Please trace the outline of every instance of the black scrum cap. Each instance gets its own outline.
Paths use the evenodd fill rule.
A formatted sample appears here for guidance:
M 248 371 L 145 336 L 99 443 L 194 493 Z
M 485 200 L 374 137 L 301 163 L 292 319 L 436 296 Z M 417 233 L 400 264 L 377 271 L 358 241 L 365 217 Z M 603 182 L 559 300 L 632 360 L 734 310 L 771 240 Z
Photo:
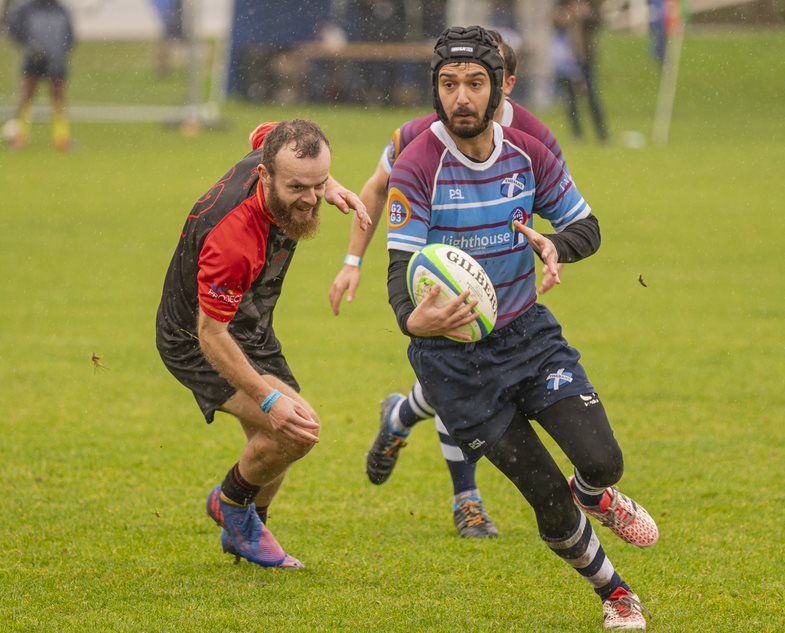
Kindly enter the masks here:
M 492 118 L 503 97 L 504 63 L 498 48 L 498 44 L 486 29 L 476 25 L 467 27 L 451 27 L 445 30 L 437 40 L 431 62 L 431 67 L 434 107 L 441 120 L 446 122 L 446 116 L 439 97 L 438 82 L 438 73 L 442 66 L 449 63 L 475 63 L 484 66 L 489 74 L 492 86 L 491 96 L 485 116 L 486 123 Z

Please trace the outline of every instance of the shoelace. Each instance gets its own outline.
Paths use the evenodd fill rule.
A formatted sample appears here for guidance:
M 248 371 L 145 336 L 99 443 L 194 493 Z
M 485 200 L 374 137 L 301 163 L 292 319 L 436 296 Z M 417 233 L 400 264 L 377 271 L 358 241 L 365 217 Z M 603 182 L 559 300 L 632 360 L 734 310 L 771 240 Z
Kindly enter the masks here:
M 466 516 L 465 519 L 467 525 L 471 527 L 477 527 L 482 526 L 485 522 L 485 518 L 482 512 L 481 502 L 468 499 L 460 507 Z
M 620 493 L 615 489 L 613 489 L 613 496 L 611 504 L 600 519 L 602 524 L 608 526 L 616 525 L 622 527 L 626 527 L 630 525 L 635 521 L 634 502 Z M 619 502 L 626 499 L 633 508 L 632 512 L 621 506 Z
M 392 443 L 389 447 L 385 449 L 384 453 L 386 456 L 393 457 L 404 447 L 408 444 L 404 440 L 396 439 Z
M 650 619 L 652 618 L 651 612 L 638 600 L 629 595 L 625 595 L 616 600 L 611 602 L 611 607 L 622 617 L 627 617 L 635 611 Z

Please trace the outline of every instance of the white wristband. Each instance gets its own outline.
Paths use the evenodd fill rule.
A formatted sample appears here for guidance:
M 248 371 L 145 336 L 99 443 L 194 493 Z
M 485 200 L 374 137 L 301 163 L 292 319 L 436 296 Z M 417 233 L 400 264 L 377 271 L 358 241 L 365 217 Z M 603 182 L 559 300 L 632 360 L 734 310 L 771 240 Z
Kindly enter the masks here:
M 354 266 L 360 268 L 362 265 L 362 258 L 354 255 L 346 255 L 344 262 L 345 265 Z

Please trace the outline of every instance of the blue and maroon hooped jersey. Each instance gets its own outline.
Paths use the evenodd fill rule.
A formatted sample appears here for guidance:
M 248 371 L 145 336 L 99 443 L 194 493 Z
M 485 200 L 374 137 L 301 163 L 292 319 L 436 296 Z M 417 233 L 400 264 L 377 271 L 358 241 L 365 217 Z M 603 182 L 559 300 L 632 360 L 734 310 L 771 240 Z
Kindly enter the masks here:
M 530 112 L 510 99 L 506 99 L 502 105 L 503 110 L 501 125 L 505 127 L 510 127 L 526 132 L 544 144 L 566 169 L 566 164 L 563 152 L 555 136 L 546 125 Z M 382 154 L 381 161 L 385 171 L 389 174 L 396 159 L 407 145 L 423 132 L 429 129 L 432 124 L 439 120 L 436 112 L 407 122 L 395 131 L 391 140 Z
M 483 265 L 494 284 L 499 302 L 497 330 L 530 308 L 536 300 L 535 257 L 526 238 L 512 227 L 514 219 L 531 226 L 534 213 L 549 221 L 557 232 L 591 213 L 591 209 L 578 191 L 566 169 L 546 146 L 526 133 L 493 123 L 494 149 L 492 155 L 482 163 L 473 161 L 460 152 L 441 122 L 436 122 L 407 146 L 395 162 L 389 179 L 387 205 L 389 250 L 416 252 L 431 243 L 451 244 L 469 253 Z

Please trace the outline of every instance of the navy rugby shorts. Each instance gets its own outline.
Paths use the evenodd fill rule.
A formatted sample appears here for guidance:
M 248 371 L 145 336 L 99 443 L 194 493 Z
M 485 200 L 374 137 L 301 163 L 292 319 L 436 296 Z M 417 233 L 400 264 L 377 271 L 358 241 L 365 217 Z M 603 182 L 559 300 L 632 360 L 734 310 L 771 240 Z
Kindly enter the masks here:
M 24 57 L 22 64 L 22 72 L 24 76 L 37 78 L 48 77 L 53 80 L 65 80 L 67 77 L 67 58 L 64 56 L 55 56 L 42 53 L 30 53 Z
M 562 334 L 562 328 L 548 308 L 535 303 L 529 310 L 508 324 L 477 343 L 464 344 L 440 337 L 428 338 L 412 338 L 408 351 L 409 359 L 429 403 L 435 408 L 452 438 L 458 443 L 470 461 L 476 461 L 504 435 L 517 410 L 530 419 L 536 419 L 538 413 L 564 398 L 593 393 L 594 389 L 580 363 L 580 352 L 568 345 Z
M 213 422 L 215 413 L 221 406 L 238 391 L 210 365 L 196 342 L 194 345 L 180 345 L 175 348 L 163 349 L 159 345 L 159 352 L 166 367 L 180 383 L 191 390 L 208 424 Z M 269 374 L 278 378 L 299 393 L 300 387 L 280 350 L 276 354 L 267 350 L 250 347 L 243 347 L 243 351 L 250 363 L 260 375 Z

